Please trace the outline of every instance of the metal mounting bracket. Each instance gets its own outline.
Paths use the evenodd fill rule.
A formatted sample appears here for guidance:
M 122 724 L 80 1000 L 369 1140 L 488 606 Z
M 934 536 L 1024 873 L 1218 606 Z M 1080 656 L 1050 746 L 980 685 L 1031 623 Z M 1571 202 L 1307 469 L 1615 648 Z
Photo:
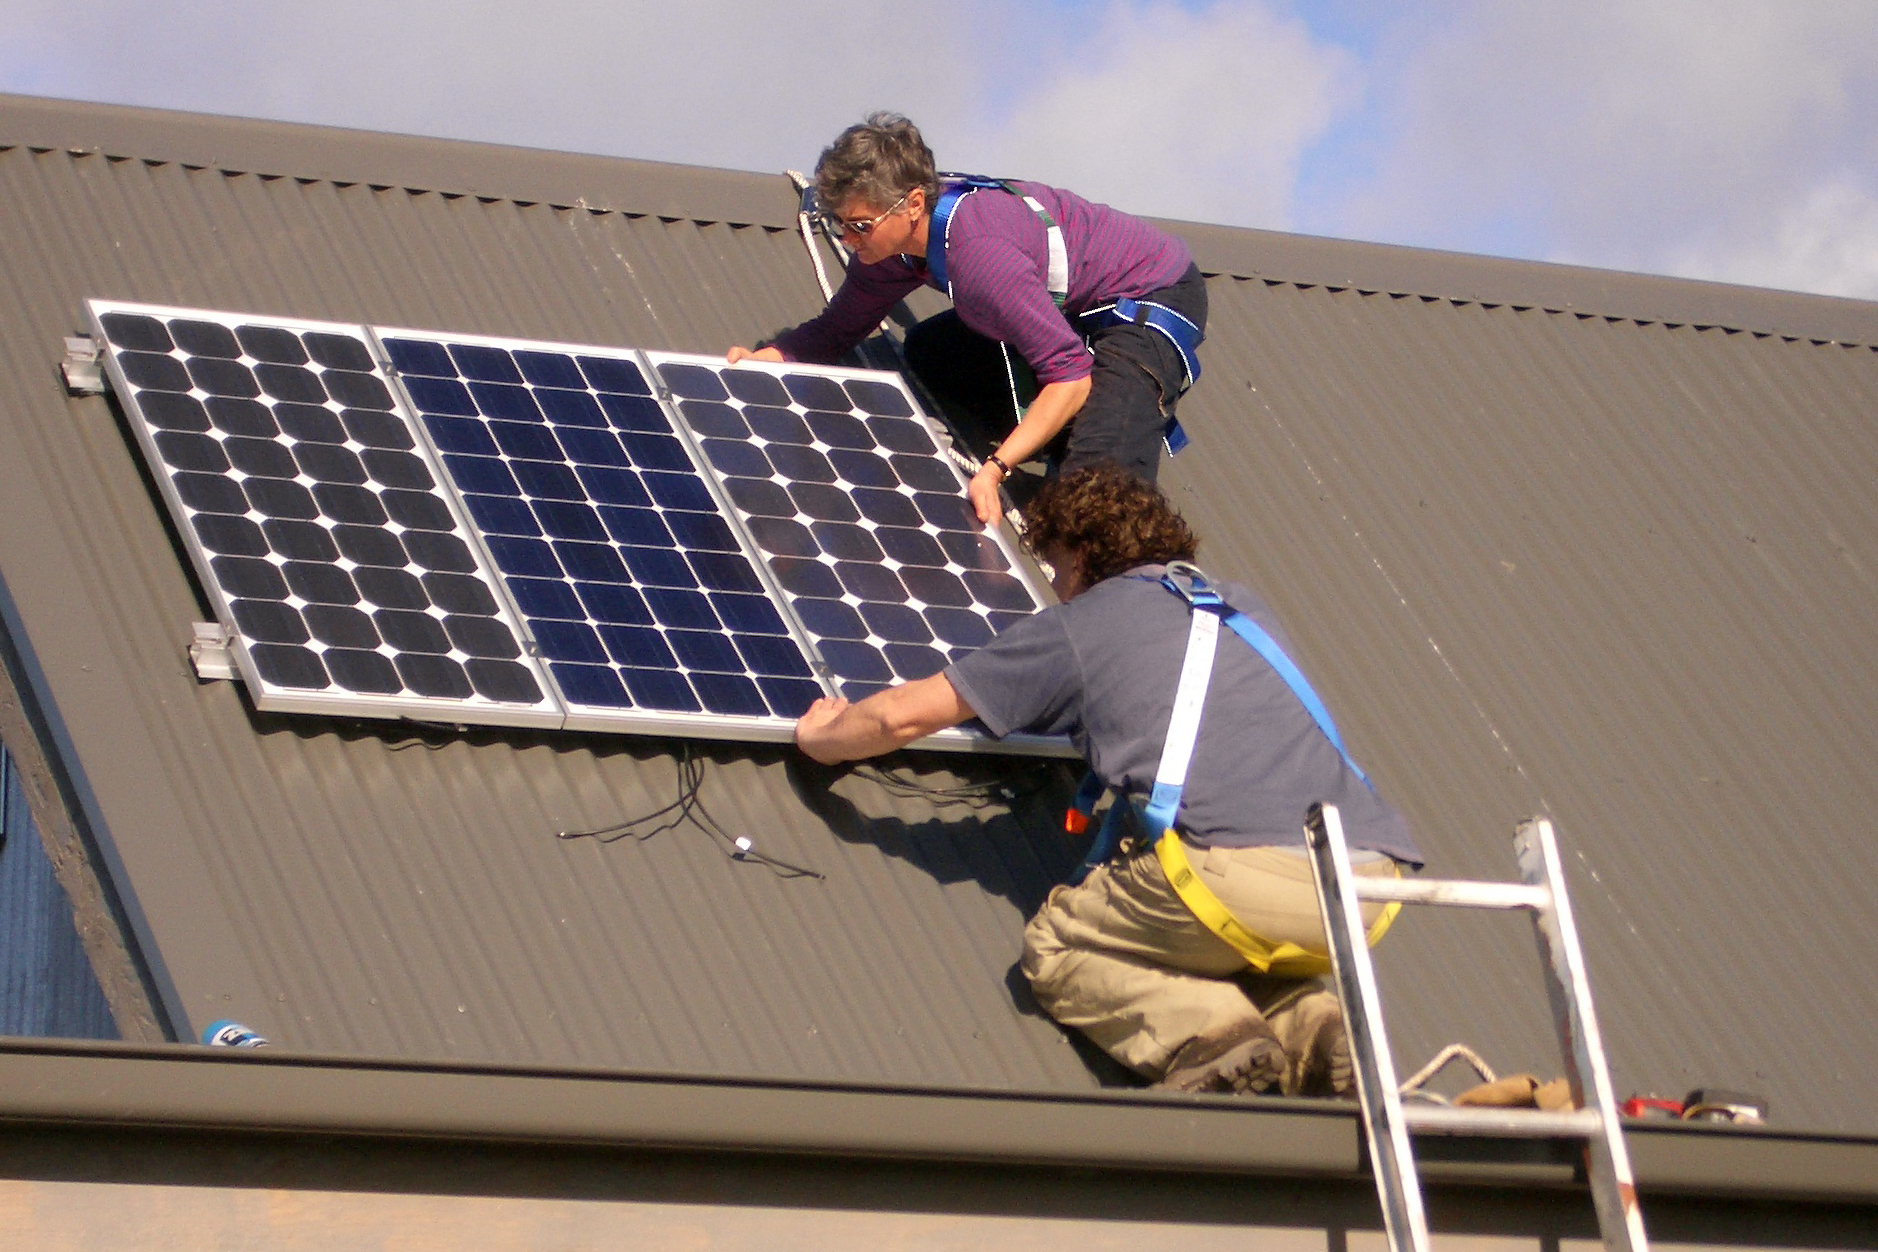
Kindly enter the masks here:
M 237 677 L 232 650 L 235 635 L 218 622 L 195 622 L 193 626 L 194 638 L 187 648 L 190 660 L 200 680 L 231 680 Z
M 90 336 L 67 336 L 64 341 L 66 355 L 60 368 L 69 394 L 76 396 L 89 396 L 103 394 L 107 387 L 102 371 L 99 346 Z

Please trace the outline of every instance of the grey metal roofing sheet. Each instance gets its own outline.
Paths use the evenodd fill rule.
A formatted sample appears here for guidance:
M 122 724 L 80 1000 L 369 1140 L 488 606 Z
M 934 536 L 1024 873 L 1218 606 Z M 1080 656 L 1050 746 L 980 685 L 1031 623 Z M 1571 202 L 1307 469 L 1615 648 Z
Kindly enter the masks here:
M 607 844 L 554 837 L 655 809 L 677 795 L 677 745 L 622 737 L 419 732 L 255 714 L 232 684 L 195 682 L 182 651 L 202 604 L 108 404 L 64 396 L 55 368 L 87 295 L 551 339 L 709 351 L 790 325 L 821 306 L 784 179 L 0 97 L 0 600 L 47 750 L 21 760 L 64 787 L 179 1033 L 234 1015 L 298 1051 L 1044 1091 L 1089 1089 L 1101 1074 L 1013 989 L 1020 925 L 1068 858 L 1050 830 L 1066 775 L 1037 764 L 911 758 L 899 768 L 931 784 L 1014 788 L 935 803 L 765 747 L 706 749 L 704 801 L 728 828 L 828 878 L 784 881 L 688 828 Z M 1700 1082 L 1759 1088 L 1788 1127 L 1878 1129 L 1878 1091 L 1859 1080 L 1878 1014 L 1870 957 L 1873 683 L 1871 653 L 1878 305 L 1198 227 L 1185 228 L 1215 277 L 1205 379 L 1182 408 L 1198 446 L 1163 476 L 1204 537 L 1203 559 L 1273 598 L 1361 760 L 1415 823 L 1437 874 L 1506 876 L 1514 820 L 1543 809 L 1559 819 L 1619 1085 L 1676 1094 Z M 1530 940 L 1518 919 L 1420 914 L 1378 950 L 1403 1063 L 1464 1038 L 1503 1068 L 1556 1068 Z

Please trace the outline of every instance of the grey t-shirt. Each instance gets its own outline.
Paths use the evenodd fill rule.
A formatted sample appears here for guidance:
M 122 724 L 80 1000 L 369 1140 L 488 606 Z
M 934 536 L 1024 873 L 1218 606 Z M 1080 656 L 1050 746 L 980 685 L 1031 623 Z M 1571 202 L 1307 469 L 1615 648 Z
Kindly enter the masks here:
M 1162 567 L 1152 565 L 1106 581 L 1015 625 L 945 670 L 949 682 L 995 736 L 1017 730 L 1068 734 L 1100 779 L 1140 797 L 1150 791 L 1160 759 L 1189 634 L 1187 602 L 1159 583 Z M 1303 817 L 1313 802 L 1336 803 L 1350 844 L 1419 865 L 1423 860 L 1402 817 L 1352 772 L 1283 678 L 1241 638 L 1222 627 L 1199 734 L 1177 823 L 1191 843 L 1203 846 L 1303 846 Z M 1246 588 L 1225 582 L 1214 586 L 1228 604 L 1256 620 L 1296 661 L 1295 652 L 1266 604 Z

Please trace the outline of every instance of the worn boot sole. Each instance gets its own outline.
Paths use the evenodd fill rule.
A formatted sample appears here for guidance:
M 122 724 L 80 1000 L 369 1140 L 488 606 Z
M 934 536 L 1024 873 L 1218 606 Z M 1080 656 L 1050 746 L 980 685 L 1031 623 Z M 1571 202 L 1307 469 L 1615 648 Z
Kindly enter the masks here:
M 1283 1047 L 1268 1029 L 1244 1032 L 1229 1040 L 1195 1039 L 1180 1049 L 1158 1087 L 1175 1091 L 1255 1094 L 1270 1090 L 1284 1079 L 1288 1058 Z

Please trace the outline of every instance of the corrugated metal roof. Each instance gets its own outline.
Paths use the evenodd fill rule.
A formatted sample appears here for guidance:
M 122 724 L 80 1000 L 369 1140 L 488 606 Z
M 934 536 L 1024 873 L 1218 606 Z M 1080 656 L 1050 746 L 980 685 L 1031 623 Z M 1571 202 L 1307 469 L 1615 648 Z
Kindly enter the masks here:
M 197 684 L 182 651 L 202 605 L 125 436 L 104 400 L 65 397 L 55 367 L 88 295 L 548 339 L 711 351 L 796 322 L 820 306 L 787 179 L 0 98 L 0 293 L 0 599 L 46 750 L 178 1032 L 234 1015 L 295 1050 L 1041 1091 L 1091 1088 L 1102 1072 L 1031 1008 L 1013 971 L 1022 921 L 1069 859 L 1050 831 L 1067 775 L 1050 765 L 910 757 L 899 771 L 928 785 L 994 788 L 939 804 L 766 747 L 705 747 L 705 802 L 726 827 L 828 877 L 788 880 L 731 859 L 694 827 L 608 844 L 554 836 L 654 810 L 677 795 L 678 745 L 652 740 L 474 731 L 459 737 L 255 714 L 232 683 Z M 1413 819 L 1438 874 L 1507 876 L 1514 820 L 1544 809 L 1561 823 L 1619 1085 L 1674 1094 L 1702 1082 L 1761 1089 L 1787 1126 L 1878 1129 L 1878 1093 L 1858 1081 L 1878 1007 L 1857 925 L 1875 902 L 1862 824 L 1877 791 L 1864 764 L 1878 723 L 1868 647 L 1878 543 L 1871 411 L 1878 393 L 1878 305 L 1195 226 L 1185 229 L 1214 277 L 1206 378 L 1182 409 L 1199 446 L 1163 479 L 1202 532 L 1209 566 L 1260 585 L 1278 606 L 1360 758 Z M 1504 1068 L 1556 1069 L 1530 941 L 1517 919 L 1432 915 L 1406 920 L 1379 953 L 1404 1062 L 1464 1037 Z

